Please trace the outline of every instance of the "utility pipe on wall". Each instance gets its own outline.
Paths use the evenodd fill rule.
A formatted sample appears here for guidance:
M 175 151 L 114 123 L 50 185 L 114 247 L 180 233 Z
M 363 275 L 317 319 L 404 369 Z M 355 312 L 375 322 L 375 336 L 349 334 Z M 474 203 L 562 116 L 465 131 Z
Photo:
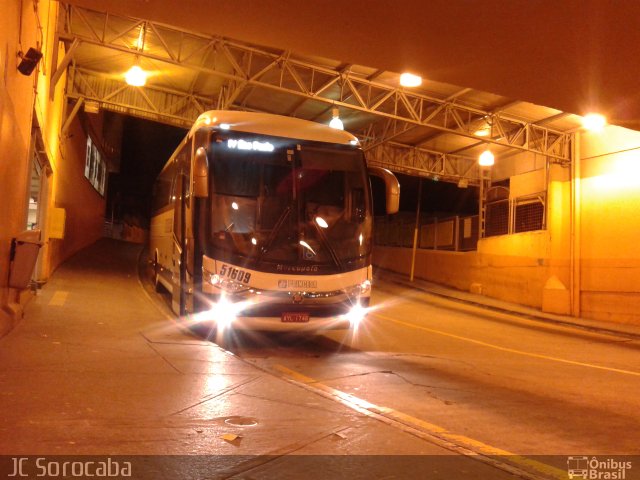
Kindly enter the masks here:
M 422 190 L 422 177 L 419 178 L 418 195 L 416 213 L 416 217 L 414 231 L 413 246 L 411 266 L 410 277 L 410 281 L 414 281 L 415 261 L 416 255 L 418 242 L 419 238 L 420 220 L 420 213 Z
M 573 141 L 571 169 L 571 234 L 570 257 L 570 284 L 571 314 L 576 317 L 580 316 L 581 312 L 581 191 L 580 187 L 581 177 L 580 165 L 581 161 L 580 149 L 581 133 L 579 130 L 574 133 Z

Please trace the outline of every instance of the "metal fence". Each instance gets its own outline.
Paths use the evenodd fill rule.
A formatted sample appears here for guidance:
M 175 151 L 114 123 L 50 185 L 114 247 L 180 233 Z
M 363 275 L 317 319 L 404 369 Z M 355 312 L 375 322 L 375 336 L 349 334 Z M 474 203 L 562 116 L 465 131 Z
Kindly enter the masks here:
M 456 216 L 444 218 L 425 217 L 421 219 L 418 241 L 418 247 L 424 249 L 465 251 L 477 249 L 478 231 L 478 215 L 473 216 Z M 375 219 L 374 236 L 375 244 L 383 246 L 391 246 L 412 247 L 414 242 L 415 218 L 391 217 L 379 217 Z
M 485 235 L 486 237 L 546 229 L 546 192 L 540 192 L 535 194 L 511 199 L 502 199 L 486 203 L 486 212 Z
M 492 202 L 486 204 L 486 205 L 485 237 L 509 234 L 510 200 L 506 199 Z
M 495 200 L 486 204 L 485 238 L 486 237 L 546 229 L 546 192 L 516 198 Z M 472 216 L 455 216 L 440 218 L 421 216 L 417 247 L 424 249 L 466 251 L 476 250 L 479 236 L 479 215 Z M 397 215 L 390 217 L 376 217 L 374 227 L 374 240 L 376 245 L 387 246 L 413 247 L 416 218 L 409 215 Z
M 523 197 L 516 199 L 513 203 L 513 225 L 512 232 L 515 233 L 546 229 L 546 208 L 545 195 L 541 193 L 537 195 L 528 197 Z

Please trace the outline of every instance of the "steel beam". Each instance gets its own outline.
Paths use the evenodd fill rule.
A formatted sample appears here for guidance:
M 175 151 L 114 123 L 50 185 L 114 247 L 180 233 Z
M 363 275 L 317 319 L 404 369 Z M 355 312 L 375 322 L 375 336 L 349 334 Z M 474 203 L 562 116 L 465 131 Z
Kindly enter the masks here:
M 81 98 L 98 102 L 102 108 L 183 127 L 190 127 L 199 114 L 207 110 L 214 109 L 216 105 L 212 99 L 163 88 L 150 86 L 140 87 L 131 87 L 102 73 L 76 68 L 72 68 L 72 79 L 67 88 L 67 97 L 74 99 Z
M 237 82 L 247 88 L 276 91 L 324 103 L 418 126 L 428 127 L 444 132 L 464 136 L 485 143 L 499 145 L 522 151 L 530 151 L 561 160 L 568 160 L 571 134 L 550 129 L 501 113 L 493 113 L 451 100 L 438 98 L 379 82 L 356 73 L 351 68 L 344 71 L 317 63 L 295 59 L 290 56 L 249 45 L 220 38 L 202 35 L 147 21 L 151 31 L 174 31 L 181 43 L 173 48 L 181 52 L 185 39 L 204 48 L 213 42 L 231 66 L 231 70 L 224 71 L 217 65 L 200 65 L 189 56 L 174 55 L 166 41 L 158 41 L 158 53 L 153 54 L 110 41 L 105 34 L 97 31 L 95 25 L 90 25 L 81 7 L 65 5 L 66 9 L 80 13 L 68 17 L 73 20 L 64 24 L 59 36 L 70 41 L 76 39 L 159 61 Z M 481 117 L 492 117 L 498 137 L 486 138 L 475 134 L 475 126 Z M 110 16 L 104 22 L 105 31 L 110 21 L 129 22 L 133 28 L 143 20 Z M 249 62 L 243 62 L 243 55 L 251 57 Z M 93 17 L 101 14 L 91 11 Z M 72 21 L 78 17 L 79 23 Z
M 60 64 L 56 66 L 50 81 L 50 96 L 52 100 L 54 95 L 57 83 L 64 73 L 72 60 L 76 50 L 80 43 L 79 39 L 74 39 L 64 56 Z
M 478 185 L 480 180 L 477 165 L 477 159 L 473 158 L 446 154 L 421 148 L 404 145 L 391 142 L 387 142 L 367 151 L 367 163 L 372 166 L 378 166 L 390 169 L 395 172 L 421 176 L 427 176 L 435 179 L 457 183 L 461 179 L 467 179 L 471 185 Z

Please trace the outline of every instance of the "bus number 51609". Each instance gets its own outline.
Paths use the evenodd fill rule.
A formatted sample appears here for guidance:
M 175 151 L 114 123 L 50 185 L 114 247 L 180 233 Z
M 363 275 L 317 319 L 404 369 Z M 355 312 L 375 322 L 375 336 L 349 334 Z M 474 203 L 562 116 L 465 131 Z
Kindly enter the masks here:
M 251 273 L 231 267 L 225 264 L 222 265 L 220 272 L 220 277 L 226 277 L 232 280 L 235 280 L 241 283 L 249 283 L 251 277 Z

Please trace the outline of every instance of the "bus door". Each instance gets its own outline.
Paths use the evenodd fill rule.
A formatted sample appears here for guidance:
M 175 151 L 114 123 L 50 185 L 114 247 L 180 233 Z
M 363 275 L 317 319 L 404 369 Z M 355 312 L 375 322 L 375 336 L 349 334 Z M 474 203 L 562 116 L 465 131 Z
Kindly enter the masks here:
M 177 314 L 182 316 L 185 312 L 185 291 L 186 269 L 187 264 L 186 259 L 186 250 L 184 245 L 185 239 L 185 211 L 186 195 L 188 183 L 185 173 L 179 170 L 174 180 L 172 199 L 174 203 L 173 244 L 173 249 L 172 270 L 173 268 L 172 309 Z

